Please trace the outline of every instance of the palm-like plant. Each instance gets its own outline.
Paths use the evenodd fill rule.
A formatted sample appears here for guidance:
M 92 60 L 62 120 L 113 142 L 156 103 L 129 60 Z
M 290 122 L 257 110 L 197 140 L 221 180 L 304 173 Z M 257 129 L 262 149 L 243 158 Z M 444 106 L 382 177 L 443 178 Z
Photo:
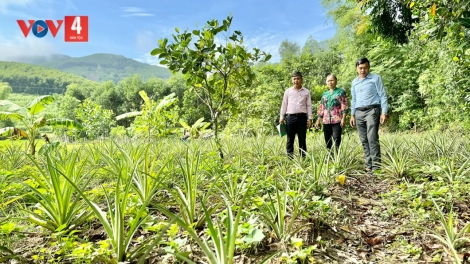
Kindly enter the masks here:
M 406 144 L 398 140 L 394 140 L 390 138 L 385 138 L 384 143 L 385 154 L 381 165 L 383 171 L 388 174 L 392 176 L 397 178 L 401 178 L 406 176 L 410 177 L 417 173 L 416 167 L 416 163 L 414 163 L 410 156 L 410 147 Z
M 280 176 L 280 184 L 273 185 L 271 189 L 275 191 L 273 196 L 268 191 L 268 201 L 265 202 L 263 198 L 256 198 L 256 205 L 259 209 L 259 213 L 264 222 L 271 228 L 273 233 L 281 243 L 286 243 L 291 238 L 308 225 L 310 223 L 303 224 L 298 222 L 299 219 L 305 206 L 312 195 L 312 191 L 316 186 L 316 182 L 309 183 L 302 177 L 293 180 L 293 188 L 290 187 L 290 182 L 282 176 Z
M 61 126 L 81 128 L 79 123 L 72 120 L 60 118 L 53 118 L 49 119 L 43 112 L 46 106 L 52 103 L 54 100 L 53 96 L 49 95 L 44 95 L 36 98 L 30 103 L 28 107 L 23 107 L 6 100 L 0 100 L 0 107 L 3 107 L 7 110 L 0 112 L 0 120 L 12 120 L 19 121 L 25 130 L 26 134 L 22 134 L 28 138 L 27 150 L 29 150 L 31 155 L 35 155 L 36 151 L 36 137 L 38 136 L 40 128 L 48 125 L 51 126 Z M 2 130 L 3 134 L 10 134 L 14 133 L 15 129 L 13 126 Z
M 102 256 L 97 257 L 97 261 L 101 261 L 109 263 L 119 263 L 127 261 L 131 262 L 137 259 L 143 254 L 148 255 L 149 251 L 148 246 L 154 243 L 144 243 L 131 250 L 131 244 L 136 233 L 149 216 L 147 208 L 157 189 L 161 186 L 161 182 L 157 182 L 159 175 L 153 176 L 156 180 L 152 183 L 155 185 L 141 202 L 132 209 L 132 217 L 129 216 L 129 211 L 132 194 L 133 182 L 139 181 L 135 178 L 139 176 L 139 165 L 143 163 L 140 160 L 132 161 L 127 152 L 118 146 L 112 147 L 108 147 L 105 152 L 98 152 L 105 165 L 104 169 L 117 178 L 114 189 L 111 193 L 103 187 L 103 191 L 105 195 L 107 204 L 107 210 L 102 210 L 101 207 L 92 201 L 82 188 L 75 184 L 72 178 L 66 175 L 62 175 L 89 206 L 102 225 L 111 242 L 114 253 L 114 257 Z M 155 239 L 156 243 L 162 238 L 160 233 Z M 148 155 L 148 152 L 143 152 L 142 155 Z M 145 156 L 140 159 L 147 159 Z
M 206 224 L 208 229 L 209 239 L 203 237 L 201 238 L 191 224 L 186 223 L 184 219 L 176 215 L 163 206 L 157 204 L 157 209 L 160 211 L 185 230 L 190 237 L 196 242 L 202 250 L 206 258 L 206 262 L 212 264 L 234 264 L 234 256 L 236 249 L 236 244 L 237 234 L 239 233 L 241 218 L 244 211 L 244 206 L 247 199 L 251 192 L 251 184 L 250 184 L 243 195 L 238 206 L 235 206 L 229 203 L 227 199 L 223 199 L 226 209 L 226 215 L 223 220 L 218 217 L 213 215 L 214 211 L 206 206 L 205 201 L 201 201 L 201 205 Z M 178 258 L 189 263 L 195 263 L 187 257 L 181 254 L 171 252 L 167 252 L 175 255 Z M 266 263 L 279 252 L 275 252 L 258 263 Z M 235 215 L 232 210 L 236 208 Z
M 36 185 L 32 184 L 27 186 L 34 193 L 33 198 L 39 203 L 38 210 L 40 213 L 33 211 L 29 212 L 27 220 L 43 227 L 53 232 L 59 230 L 65 230 L 74 228 L 84 222 L 91 214 L 87 209 L 87 205 L 78 198 L 76 190 L 71 184 L 72 183 L 82 189 L 86 188 L 93 174 L 87 165 L 86 160 L 82 160 L 80 156 L 80 150 L 73 149 L 69 154 L 67 150 L 62 150 L 47 154 L 45 158 L 44 165 L 40 164 L 32 156 L 31 159 L 39 170 L 40 175 L 30 174 Z
M 18 151 L 18 149 L 12 144 L 8 144 L 10 145 L 5 145 L 4 150 L 4 151 L 0 150 L 0 163 L 3 164 L 4 168 L 8 170 L 15 170 L 20 168 L 27 164 L 28 160 L 27 154 L 23 151 Z
M 429 232 L 428 236 L 430 236 L 436 239 L 445 246 L 447 247 L 451 254 L 454 259 L 455 263 L 460 264 L 462 262 L 458 253 L 457 249 L 467 242 L 470 242 L 470 238 L 469 238 L 464 235 L 470 231 L 470 223 L 467 223 L 459 232 L 457 229 L 457 218 L 454 218 L 453 210 L 451 209 L 448 215 L 448 218 L 446 219 L 442 210 L 437 204 L 433 198 L 432 201 L 436 209 L 438 219 L 441 226 L 444 231 L 445 236 L 441 234 L 440 230 L 433 229 L 422 227 L 420 228 Z
M 358 157 L 360 157 L 362 150 L 358 141 L 353 140 L 348 137 L 343 137 L 340 148 L 337 151 L 329 153 L 330 159 L 330 168 L 333 173 L 344 174 L 348 174 L 355 170 L 357 171 L 361 170 L 361 162 Z
M 120 120 L 133 117 L 137 117 L 132 125 L 135 126 L 137 133 L 146 137 L 149 139 L 153 136 L 158 137 L 164 136 L 169 134 L 173 131 L 167 127 L 170 123 L 172 127 L 176 122 L 176 112 L 175 108 L 171 106 L 177 102 L 177 99 L 175 93 L 165 96 L 158 104 L 149 98 L 145 91 L 141 90 L 139 93 L 144 102 L 141 111 L 127 112 L 116 117 L 116 120 Z
M 182 175 L 183 182 L 183 186 L 176 186 L 172 194 L 178 204 L 179 205 L 183 221 L 189 225 L 193 225 L 196 229 L 202 226 L 204 222 L 204 215 L 201 213 L 202 209 L 198 207 L 198 185 L 202 178 L 201 174 L 199 173 L 200 161 L 200 152 L 196 153 L 192 156 L 188 150 L 184 160 L 178 160 Z M 202 195 L 200 202 L 205 202 L 212 195 L 212 190 L 210 189 Z M 212 212 L 217 209 L 217 205 L 209 208 L 208 210 Z
M 179 122 L 183 127 L 186 131 L 188 131 L 191 138 L 198 138 L 210 125 L 210 123 L 208 122 L 204 122 L 204 118 L 200 118 L 192 125 L 191 126 L 186 123 L 185 121 L 181 120 Z

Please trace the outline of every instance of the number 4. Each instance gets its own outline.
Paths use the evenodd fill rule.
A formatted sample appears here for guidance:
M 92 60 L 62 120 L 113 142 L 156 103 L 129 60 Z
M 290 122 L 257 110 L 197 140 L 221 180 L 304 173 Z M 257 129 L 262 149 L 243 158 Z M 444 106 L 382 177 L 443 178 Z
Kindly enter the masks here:
M 77 31 L 78 32 L 76 33 L 80 35 L 82 28 L 80 22 L 80 16 L 76 16 L 72 24 L 71 29 L 72 30 L 73 30 Z

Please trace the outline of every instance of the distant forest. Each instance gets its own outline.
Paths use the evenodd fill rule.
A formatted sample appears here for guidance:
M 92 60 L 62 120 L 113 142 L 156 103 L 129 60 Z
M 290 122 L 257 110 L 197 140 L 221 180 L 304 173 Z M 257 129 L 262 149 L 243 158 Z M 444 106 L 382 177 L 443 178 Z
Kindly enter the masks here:
M 73 83 L 86 86 L 96 84 L 96 83 L 85 78 L 58 70 L 23 63 L 11 62 L 0 62 L 0 81 L 9 83 L 14 93 L 22 93 L 42 95 L 49 94 L 64 94 L 68 85 Z
M 100 53 L 82 57 L 73 57 L 62 55 L 40 56 L 25 56 L 19 57 L 14 61 L 37 65 L 59 70 L 65 72 L 74 74 L 88 79 L 94 81 L 101 82 L 110 80 L 117 83 L 127 77 L 138 73 L 144 81 L 146 81 L 153 77 L 164 79 L 168 79 L 171 75 L 170 71 L 162 67 L 139 62 L 129 58 L 120 55 Z

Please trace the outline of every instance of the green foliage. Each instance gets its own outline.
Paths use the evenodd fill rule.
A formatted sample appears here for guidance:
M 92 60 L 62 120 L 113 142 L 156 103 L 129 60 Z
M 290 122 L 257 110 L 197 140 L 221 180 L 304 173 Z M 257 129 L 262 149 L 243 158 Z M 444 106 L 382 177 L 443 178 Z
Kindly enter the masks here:
M 58 70 L 21 63 L 11 62 L 0 62 L 0 81 L 8 83 L 11 87 L 13 92 L 18 93 L 25 93 L 41 95 L 57 93 L 61 94 L 65 92 L 67 85 L 74 83 L 84 85 L 92 85 L 94 82 L 72 74 L 62 72 Z
M 413 24 L 417 19 L 413 17 L 409 6 L 405 0 L 394 1 L 380 0 L 370 1 L 366 0 L 362 0 L 357 2 L 359 2 L 364 13 L 368 13 L 371 25 L 370 25 L 372 32 L 376 33 L 383 36 L 391 38 L 394 41 L 400 44 L 406 43 L 408 40 L 408 36 L 413 28 Z
M 185 230 L 189 235 L 202 249 L 209 263 L 216 264 L 230 264 L 234 262 L 234 255 L 236 247 L 236 241 L 239 230 L 239 226 L 244 204 L 248 196 L 249 190 L 244 195 L 234 217 L 232 209 L 232 205 L 225 200 L 224 201 L 226 208 L 226 216 L 223 221 L 218 219 L 214 220 L 211 219 L 212 210 L 207 208 L 205 202 L 200 202 L 204 212 L 205 220 L 208 226 L 208 232 L 211 239 L 211 244 L 207 241 L 201 240 L 191 225 L 187 224 L 185 221 L 162 206 L 158 206 L 159 210 L 174 221 Z M 195 263 L 181 254 L 176 254 L 177 257 L 189 263 Z M 208 245 L 213 244 L 212 248 Z
M 467 127 L 470 122 L 469 117 L 460 113 L 469 109 L 468 95 L 470 84 L 469 74 L 470 30 L 466 23 L 470 16 L 468 11 L 469 1 L 384 1 L 380 0 L 368 1 L 348 1 L 324 0 L 323 3 L 338 26 L 338 30 L 334 40 L 346 63 L 340 66 L 340 86 L 349 87 L 349 83 L 356 75 L 353 64 L 360 57 L 368 57 L 371 62 L 371 71 L 382 75 L 389 97 L 390 108 L 392 117 L 388 126 L 394 129 L 446 129 L 456 124 Z M 341 78 L 346 79 L 348 83 L 342 83 Z
M 459 232 L 456 228 L 456 222 L 452 209 L 450 211 L 447 219 L 446 219 L 442 210 L 437 204 L 433 198 L 432 200 L 436 210 L 439 223 L 444 231 L 444 235 L 441 235 L 441 232 L 439 230 L 427 228 L 422 228 L 431 234 L 428 235 L 436 239 L 450 250 L 456 264 L 463 263 L 457 251 L 457 249 L 467 242 L 470 242 L 470 238 L 464 236 L 468 233 L 470 229 L 470 223 L 467 223 Z
M 386 138 L 383 142 L 384 142 L 384 147 L 383 149 L 385 154 L 382 158 L 381 169 L 387 174 L 400 179 L 404 177 L 411 177 L 417 172 L 416 168 L 416 164 L 410 159 L 410 154 L 408 146 L 404 143 L 397 140 L 390 140 L 390 138 Z
M 136 61 L 132 59 L 119 55 L 111 54 L 99 53 L 81 57 L 72 57 L 64 56 L 51 61 L 45 60 L 29 63 L 43 65 L 49 68 L 54 68 L 61 71 L 77 75 L 96 82 L 111 81 L 117 83 L 131 75 L 138 74 L 145 80 L 148 80 L 154 77 L 157 77 L 163 79 L 168 79 L 172 74 L 166 69 L 162 67 L 150 65 Z
M 329 167 L 330 171 L 334 174 L 349 174 L 363 169 L 360 164 L 361 164 L 361 159 L 359 158 L 363 153 L 362 147 L 360 143 L 350 138 L 349 136 L 343 135 L 340 147 L 338 151 L 334 151 L 329 154 Z
M 213 186 L 219 191 L 220 199 L 226 199 L 232 204 L 238 204 L 242 198 L 244 193 L 246 193 L 249 184 L 248 182 L 249 178 L 247 174 L 243 174 L 244 170 L 242 168 L 242 160 L 239 158 L 236 165 L 237 168 L 232 170 L 227 166 L 222 170 L 215 171 L 215 180 Z
M 163 157 L 162 153 L 164 149 L 164 145 L 156 141 L 155 145 L 149 144 L 139 144 L 126 146 L 122 146 L 120 158 L 130 167 L 134 167 L 137 169 L 133 173 L 133 183 L 132 187 L 142 203 L 153 199 L 157 192 L 160 185 L 166 177 L 166 174 L 162 172 L 166 168 L 166 164 L 171 161 L 173 157 L 170 155 Z M 98 151 L 96 149 L 92 151 Z
M 209 128 L 210 124 L 210 123 L 202 121 L 205 119 L 203 118 L 199 118 L 195 123 L 190 126 L 185 122 L 182 120 L 179 121 L 179 122 L 183 127 L 185 129 L 183 130 L 188 132 L 190 137 L 193 138 L 198 138 L 201 134 L 205 132 L 208 126 Z
M 198 171 L 200 166 L 200 154 L 190 155 L 189 149 L 185 154 L 184 160 L 180 159 L 178 160 L 183 180 L 183 187 L 176 186 L 174 191 L 172 191 L 172 195 L 180 208 L 181 216 L 181 220 L 186 224 L 195 228 L 201 227 L 205 218 L 201 211 L 201 208 L 197 208 L 198 198 L 200 195 L 198 192 L 198 184 L 201 180 L 201 175 Z M 206 202 L 211 193 L 209 190 L 203 197 L 201 202 Z M 208 213 L 210 213 L 216 209 L 216 206 L 211 206 Z
M 288 41 L 287 39 L 282 42 L 281 43 L 279 49 L 279 53 L 281 57 L 281 60 L 286 60 L 292 57 L 298 56 L 300 53 L 300 47 L 297 43 Z
M 363 171 L 362 154 L 358 138 L 345 136 L 342 147 L 347 151 L 330 155 L 325 150 L 323 138 L 318 134 L 308 133 L 308 141 L 311 151 L 304 159 L 287 160 L 284 150 L 285 143 L 276 136 L 239 137 L 235 135 L 223 141 L 224 160 L 218 159 L 215 145 L 201 138 L 182 143 L 178 138 L 154 140 L 127 138 L 96 142 L 86 147 L 74 149 L 63 144 L 39 156 L 13 171 L 0 170 L 0 243 L 18 256 L 25 256 L 23 262 L 78 262 L 87 263 L 146 262 L 195 261 L 222 263 L 239 261 L 241 257 L 258 263 L 272 252 L 266 248 L 281 249 L 283 254 L 273 255 L 272 263 L 311 263 L 333 244 L 319 238 L 314 242 L 309 237 L 326 225 L 340 229 L 348 220 L 348 211 L 335 212 L 338 199 L 344 199 L 347 206 L 358 193 L 356 187 L 365 179 L 356 171 Z M 470 142 L 468 138 L 445 133 L 384 133 L 382 137 L 384 160 L 389 154 L 407 157 L 407 168 L 418 166 L 421 170 L 411 178 L 397 179 L 394 171 L 384 169 L 373 181 L 392 187 L 391 191 L 384 190 L 372 208 L 384 218 L 379 222 L 400 220 L 400 226 L 417 226 L 431 228 L 445 238 L 444 229 L 434 228 L 431 198 L 453 204 L 461 210 L 468 200 L 468 156 L 470 152 Z M 62 204 L 54 200 L 69 198 L 67 190 L 74 193 L 66 209 L 73 209 L 75 203 L 87 208 L 96 217 L 68 227 L 62 226 L 39 233 L 36 225 L 23 225 L 21 221 L 33 212 L 44 226 L 52 222 L 46 213 L 47 203 Z M 410 236 L 404 234 L 402 242 L 398 236 L 390 250 L 410 255 L 416 260 L 424 252 L 435 255 L 436 250 L 418 246 Z M 457 208 L 452 215 L 454 231 L 454 245 L 459 255 L 467 249 L 468 229 L 465 222 L 465 214 L 457 214 Z M 30 232 L 43 243 L 23 251 L 22 243 L 35 241 L 20 236 Z M 344 186 L 336 185 L 333 178 L 343 172 L 348 179 Z M 45 182 L 51 177 L 60 187 L 41 187 L 36 179 Z M 452 183 L 445 178 L 446 163 L 455 175 L 460 174 Z M 18 142 L 2 142 L 0 156 L 7 152 L 4 145 L 18 148 Z M 81 185 L 73 182 L 72 175 L 81 176 Z M 426 232 L 415 231 L 415 236 L 421 239 Z M 55 206 L 49 211 L 58 211 L 66 206 Z M 337 197 L 337 190 L 344 191 L 345 197 Z M 444 212 L 447 227 L 449 221 L 448 210 Z M 54 199 L 56 189 L 63 193 Z M 35 161 L 40 168 L 27 165 Z M 311 242 L 318 244 L 319 250 L 312 247 Z M 5 250 L 0 256 L 10 256 Z M 30 187 L 21 184 L 25 179 Z M 81 216 L 78 212 L 73 214 L 74 218 Z M 361 208 L 367 207 L 360 199 Z M 467 228 L 459 237 L 462 228 Z
M 12 91 L 12 89 L 8 83 L 4 82 L 0 82 L 0 100 L 2 100 L 7 99 L 10 94 Z
M 266 201 L 261 197 L 255 198 L 255 203 L 260 213 L 261 217 L 266 224 L 272 231 L 280 242 L 284 243 L 287 241 L 297 233 L 308 225 L 307 223 L 299 226 L 294 226 L 294 224 L 301 213 L 298 208 L 299 203 L 294 203 L 294 205 L 290 212 L 288 212 L 289 204 L 289 198 L 298 195 L 297 190 L 289 190 L 288 185 L 280 187 L 274 186 L 274 198 L 268 193 Z M 309 185 L 305 193 L 310 194 L 309 191 L 312 189 L 313 185 Z M 285 189 L 283 188 L 288 187 L 283 191 L 279 191 L 280 188 Z
M 34 98 L 27 107 L 23 107 L 9 101 L 4 100 L 0 100 L 0 107 L 4 107 L 7 111 L 0 112 L 0 120 L 5 120 L 9 119 L 18 121 L 26 130 L 26 136 L 28 139 L 28 143 L 27 150 L 29 150 L 31 155 L 35 155 L 36 149 L 36 138 L 39 134 L 41 127 L 50 126 L 60 126 L 70 128 L 76 127 L 80 129 L 81 125 L 79 123 L 72 120 L 57 118 L 48 118 L 43 111 L 47 105 L 51 104 L 54 100 L 54 97 L 49 95 L 45 95 Z M 9 128 L 10 133 L 14 133 L 16 128 Z
M 316 263 L 314 257 L 313 259 L 312 253 L 317 246 L 316 245 L 307 247 L 305 247 L 304 248 L 302 239 L 296 238 L 292 238 L 291 240 L 291 244 L 296 250 L 292 252 L 286 252 L 282 253 L 281 258 L 280 256 L 281 263 Z
M 13 171 L 22 167 L 27 164 L 28 160 L 26 153 L 26 152 L 18 150 L 16 146 L 11 142 L 9 143 L 11 144 L 7 144 L 2 148 L 0 150 L 0 162 L 2 165 L 4 169 L 8 170 Z
M 102 107 L 89 99 L 87 99 L 82 103 L 75 109 L 76 117 L 81 123 L 86 134 L 88 139 L 94 139 L 100 136 L 105 136 L 109 135 L 111 128 L 115 123 L 113 117 L 114 113 L 110 110 L 102 109 Z
M 185 31 L 180 33 L 178 28 L 175 29 L 176 33 L 173 37 L 174 43 L 169 43 L 167 38 L 159 39 L 159 46 L 150 53 L 162 59 L 160 63 L 166 65 L 174 73 L 180 71 L 186 76 L 187 84 L 202 102 L 209 108 L 212 124 L 220 157 L 224 158 L 218 138 L 218 116 L 226 111 L 237 107 L 236 100 L 242 90 L 251 88 L 254 77 L 254 73 L 252 69 L 253 64 L 259 61 L 267 61 L 272 57 L 255 48 L 253 52 L 249 52 L 243 45 L 243 37 L 241 32 L 235 29 L 225 44 L 219 44 L 216 40 L 218 34 L 228 32 L 233 18 L 230 16 L 221 23 L 216 20 L 208 21 L 202 30 Z
M 44 165 L 42 165 L 32 157 L 31 158 L 41 174 L 39 175 L 31 174 L 32 179 L 27 186 L 31 189 L 34 198 L 38 203 L 37 207 L 34 211 L 30 211 L 27 220 L 34 224 L 39 225 L 52 232 L 61 231 L 69 231 L 75 228 L 87 219 L 92 213 L 86 209 L 86 204 L 77 198 L 77 193 L 72 185 L 73 184 L 82 188 L 86 188 L 93 174 L 87 166 L 87 160 L 80 158 L 80 150 L 73 150 L 69 153 L 62 149 L 57 151 L 49 152 L 46 155 Z M 64 178 L 70 179 L 70 182 Z
M 142 111 L 136 112 L 131 112 L 117 116 L 116 120 L 137 116 L 130 129 L 134 129 L 137 136 L 142 136 L 149 139 L 162 137 L 170 135 L 172 133 L 177 122 L 178 112 L 178 108 L 173 105 L 177 103 L 177 98 L 175 98 L 175 94 L 173 93 L 164 97 L 158 104 L 154 101 L 150 99 L 144 91 L 140 91 L 139 93 L 144 102 L 142 106 Z
M 140 257 L 142 253 L 146 251 L 149 244 L 144 243 L 131 251 L 130 246 L 135 233 L 142 225 L 148 217 L 147 207 L 152 199 L 153 195 L 149 195 L 131 211 L 132 217 L 128 217 L 130 205 L 135 195 L 131 192 L 140 161 L 133 161 L 128 153 L 123 149 L 118 146 L 112 146 L 104 151 L 100 149 L 93 149 L 106 166 L 105 169 L 114 176 L 116 177 L 115 187 L 112 193 L 103 188 L 105 194 L 108 209 L 105 213 L 97 204 L 90 200 L 89 196 L 77 185 L 73 181 L 73 179 L 64 175 L 63 176 L 90 207 L 95 215 L 103 226 L 107 235 L 111 241 L 111 245 L 113 249 L 114 256 L 99 256 L 99 259 L 109 262 L 114 263 L 125 261 L 131 261 Z M 156 181 L 152 188 L 154 192 L 161 185 Z M 116 147 L 116 152 L 114 152 L 114 147 Z M 149 157 L 139 157 L 145 159 Z M 160 235 L 157 239 L 159 241 Z

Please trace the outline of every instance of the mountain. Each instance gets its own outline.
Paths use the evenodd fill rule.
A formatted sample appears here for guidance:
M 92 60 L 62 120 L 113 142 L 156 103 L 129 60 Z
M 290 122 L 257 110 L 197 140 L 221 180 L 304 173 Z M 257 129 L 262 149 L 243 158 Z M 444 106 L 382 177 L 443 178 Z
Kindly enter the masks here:
M 11 86 L 14 93 L 24 93 L 42 95 L 57 93 L 62 94 L 65 92 L 66 88 L 69 84 L 74 83 L 91 87 L 98 85 L 98 83 L 76 75 L 57 70 L 30 64 L 15 62 L 0 62 L 0 82 L 6 82 Z
M 72 57 L 58 54 L 47 56 L 24 56 L 13 59 L 14 61 L 32 64 L 60 70 L 61 71 L 81 76 L 90 80 L 99 82 L 111 80 L 116 83 L 127 77 L 131 76 L 138 73 L 145 82 L 152 77 L 167 79 L 171 76 L 171 72 L 166 68 L 139 62 L 134 60 L 120 55 L 100 53 L 82 57 Z

